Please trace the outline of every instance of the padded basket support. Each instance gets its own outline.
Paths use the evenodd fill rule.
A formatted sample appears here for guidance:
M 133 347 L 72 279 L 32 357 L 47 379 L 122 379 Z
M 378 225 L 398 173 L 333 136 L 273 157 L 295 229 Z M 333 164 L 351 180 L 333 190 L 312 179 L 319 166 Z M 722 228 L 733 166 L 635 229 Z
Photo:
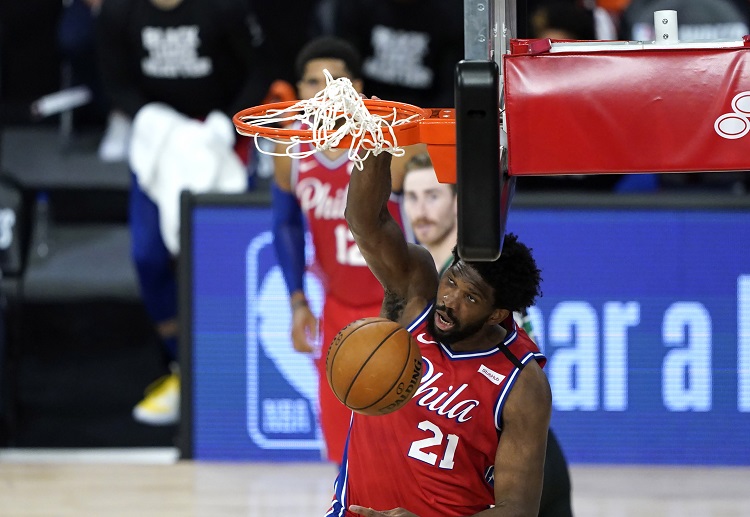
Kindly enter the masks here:
M 456 69 L 456 137 L 458 216 L 458 249 L 462 259 L 478 261 L 494 261 L 500 254 L 505 223 L 501 215 L 500 202 L 503 179 L 501 172 L 500 118 L 499 105 L 499 66 L 495 61 L 473 60 L 463 60 L 458 63 Z

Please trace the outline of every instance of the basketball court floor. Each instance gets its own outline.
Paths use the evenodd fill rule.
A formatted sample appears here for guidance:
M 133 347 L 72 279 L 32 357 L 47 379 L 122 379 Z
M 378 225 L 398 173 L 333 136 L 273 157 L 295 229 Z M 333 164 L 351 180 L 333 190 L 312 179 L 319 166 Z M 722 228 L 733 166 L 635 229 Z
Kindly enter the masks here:
M 318 463 L 209 463 L 177 460 L 177 451 L 170 449 L 122 450 L 0 450 L 0 515 L 7 517 L 219 517 L 275 517 L 285 515 L 300 517 L 323 517 L 330 497 L 336 469 L 331 465 Z M 575 517 L 750 517 L 750 468 L 675 467 L 591 465 L 573 465 L 571 469 Z

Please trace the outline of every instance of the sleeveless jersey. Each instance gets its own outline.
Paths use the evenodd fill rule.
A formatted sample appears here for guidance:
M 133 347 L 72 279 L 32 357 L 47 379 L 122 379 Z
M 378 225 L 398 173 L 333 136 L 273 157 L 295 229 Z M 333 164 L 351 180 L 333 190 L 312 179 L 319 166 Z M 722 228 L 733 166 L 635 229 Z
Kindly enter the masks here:
M 326 296 L 331 296 L 351 306 L 365 306 L 380 305 L 384 293 L 381 285 L 371 272 L 354 240 L 344 217 L 349 180 L 353 164 L 344 153 L 333 159 L 319 152 L 304 158 L 292 160 L 292 185 L 296 196 L 305 215 L 315 250 L 315 271 L 320 277 L 326 292 Z M 387 207 L 402 228 L 398 199 L 393 194 Z M 294 151 L 305 151 L 310 149 L 310 144 L 299 144 Z
M 336 482 L 334 500 L 326 516 L 355 517 L 345 509 L 354 504 L 381 510 L 403 507 L 421 517 L 454 517 L 472 515 L 495 503 L 493 488 L 494 462 L 501 432 L 503 406 L 523 366 L 534 359 L 543 366 L 546 359 L 510 315 L 502 324 L 508 332 L 503 342 L 487 351 L 456 352 L 435 340 L 426 329 L 431 304 L 408 328 L 419 344 L 423 359 L 423 374 L 420 385 L 412 399 L 401 409 L 383 416 L 366 416 L 354 413 L 342 469 Z

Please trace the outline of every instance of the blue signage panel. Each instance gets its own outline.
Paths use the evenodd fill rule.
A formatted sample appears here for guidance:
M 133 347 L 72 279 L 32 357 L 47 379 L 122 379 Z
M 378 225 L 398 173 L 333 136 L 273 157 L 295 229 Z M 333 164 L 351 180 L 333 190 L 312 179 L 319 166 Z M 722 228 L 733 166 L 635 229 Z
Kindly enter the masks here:
M 537 339 L 550 359 L 546 370 L 552 387 L 554 412 L 551 424 L 571 462 L 713 464 L 750 464 L 750 249 L 750 214 L 733 212 L 602 210 L 572 211 L 515 210 L 510 215 L 509 230 L 517 233 L 533 248 L 543 275 L 543 296 L 531 313 Z
M 321 459 L 322 438 L 317 422 L 317 376 L 311 357 L 295 353 L 289 338 L 291 315 L 287 293 L 272 244 L 270 210 L 263 207 L 198 206 L 193 209 L 192 245 L 192 350 L 193 454 L 196 459 L 242 459 L 300 461 Z M 306 283 L 313 310 L 319 314 L 322 296 L 320 284 L 310 274 Z
M 543 274 L 543 296 L 530 311 L 537 339 L 550 360 L 546 368 L 554 398 L 552 425 L 570 462 L 750 465 L 750 214 L 734 212 L 643 210 L 545 210 L 513 209 L 507 227 L 532 247 Z M 192 371 L 193 450 L 195 459 L 230 460 L 320 461 L 323 440 L 316 422 L 317 379 L 311 358 L 293 352 L 289 337 L 290 314 L 288 298 L 272 245 L 268 207 L 196 205 L 192 217 Z M 314 312 L 321 309 L 321 287 L 311 275 L 306 282 Z

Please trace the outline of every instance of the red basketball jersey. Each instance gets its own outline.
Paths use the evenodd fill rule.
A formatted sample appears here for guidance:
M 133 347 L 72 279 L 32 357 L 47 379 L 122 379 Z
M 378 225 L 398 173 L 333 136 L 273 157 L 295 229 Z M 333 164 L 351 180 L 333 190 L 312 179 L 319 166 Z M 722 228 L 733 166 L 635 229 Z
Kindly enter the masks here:
M 378 304 L 384 299 L 382 286 L 369 269 L 349 229 L 344 216 L 349 181 L 353 164 L 344 152 L 333 160 L 319 151 L 305 158 L 292 160 L 292 183 L 295 194 L 306 217 L 315 250 L 315 271 L 320 277 L 326 291 L 326 296 L 332 296 L 351 306 L 358 306 Z M 389 202 L 389 210 L 402 228 L 399 203 L 396 196 L 392 196 Z M 297 151 L 310 150 L 309 144 L 299 144 Z
M 487 351 L 456 352 L 435 340 L 427 330 L 427 317 L 432 306 L 428 306 L 408 329 L 419 343 L 423 358 L 423 375 L 417 392 L 403 408 L 385 416 L 366 416 L 354 413 L 344 462 L 335 486 L 334 500 L 327 516 L 354 516 L 345 510 L 351 503 L 384 511 L 401 506 L 421 517 L 454 517 L 472 515 L 494 504 L 493 482 L 495 457 L 501 431 L 503 406 L 523 366 L 534 359 L 543 365 L 546 360 L 537 347 L 509 316 L 502 324 L 508 332 L 503 342 Z

